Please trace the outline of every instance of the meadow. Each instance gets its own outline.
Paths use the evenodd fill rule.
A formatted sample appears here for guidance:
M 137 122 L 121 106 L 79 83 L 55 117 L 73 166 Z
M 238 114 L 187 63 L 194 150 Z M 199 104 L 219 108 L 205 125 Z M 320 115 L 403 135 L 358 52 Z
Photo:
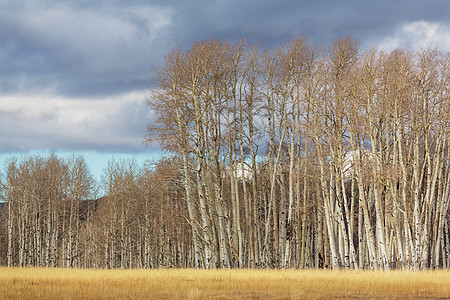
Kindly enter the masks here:
M 425 271 L 416 273 L 397 271 L 385 272 L 353 271 L 295 270 L 206 270 L 184 269 L 126 270 L 59 269 L 41 268 L 0 268 L 0 299 L 243 299 L 314 299 L 347 298 L 372 299 L 380 298 L 403 299 L 445 299 L 450 298 L 450 271 Z

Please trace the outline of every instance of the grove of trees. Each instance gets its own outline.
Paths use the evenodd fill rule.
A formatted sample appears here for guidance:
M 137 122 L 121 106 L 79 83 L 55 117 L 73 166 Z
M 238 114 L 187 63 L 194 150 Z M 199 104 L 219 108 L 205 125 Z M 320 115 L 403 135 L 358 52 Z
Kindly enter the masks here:
M 338 39 L 327 49 L 322 49 L 301 36 L 276 49 L 266 50 L 243 41 L 232 43 L 216 40 L 196 41 L 188 51 L 178 48 L 168 53 L 163 64 L 154 69 L 156 87 L 151 88 L 147 103 L 156 116 L 148 127 L 148 141 L 157 141 L 169 154 L 158 161 L 141 166 L 133 161 L 110 161 L 99 186 L 95 183 L 82 157 L 61 159 L 53 155 L 46 157 L 34 156 L 9 161 L 1 180 L 0 239 L 0 264 L 11 266 L 32 266 L 115 268 L 193 267 L 198 268 L 293 268 L 407 269 L 449 268 L 450 264 L 450 71 L 450 54 L 431 48 L 415 51 L 402 50 L 384 51 L 373 49 L 361 53 L 355 40 L 345 37 Z M 97 200 L 100 188 L 105 195 Z
M 105 168 L 101 183 L 96 184 L 82 156 L 73 156 L 68 159 L 62 159 L 53 154 L 48 157 L 34 156 L 12 159 L 8 162 L 1 180 L 1 195 L 4 202 L 0 204 L 0 265 L 9 266 L 71 267 L 94 268 L 130 268 L 189 267 L 189 225 L 184 219 L 186 209 L 182 197 L 182 190 L 177 183 L 180 179 L 173 160 L 164 158 L 157 162 L 140 166 L 135 160 L 119 161 L 111 160 Z M 97 198 L 100 193 L 107 195 Z

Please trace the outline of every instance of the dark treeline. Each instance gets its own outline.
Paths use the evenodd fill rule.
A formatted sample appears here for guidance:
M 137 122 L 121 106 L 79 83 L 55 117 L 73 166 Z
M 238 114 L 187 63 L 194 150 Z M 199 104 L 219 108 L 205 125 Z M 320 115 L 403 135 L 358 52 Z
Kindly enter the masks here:
M 141 166 L 132 161 L 109 162 L 99 187 L 106 196 L 96 200 L 99 191 L 82 158 L 60 159 L 53 155 L 46 158 L 36 156 L 8 162 L 2 180 L 2 211 L 0 233 L 0 263 L 4 265 L 121 268 L 189 267 L 206 268 L 300 268 L 407 269 L 448 268 L 450 264 L 449 200 L 450 196 L 450 80 L 450 55 L 431 48 L 418 51 L 395 50 L 387 52 L 372 50 L 360 53 L 357 42 L 347 37 L 336 40 L 329 49 L 321 49 L 302 36 L 277 49 L 268 51 L 242 41 L 233 44 L 216 40 L 195 42 L 189 50 L 175 49 L 166 56 L 164 64 L 155 70 L 156 87 L 152 90 L 147 103 L 157 116 L 149 126 L 149 140 L 156 140 L 172 154 L 157 162 Z

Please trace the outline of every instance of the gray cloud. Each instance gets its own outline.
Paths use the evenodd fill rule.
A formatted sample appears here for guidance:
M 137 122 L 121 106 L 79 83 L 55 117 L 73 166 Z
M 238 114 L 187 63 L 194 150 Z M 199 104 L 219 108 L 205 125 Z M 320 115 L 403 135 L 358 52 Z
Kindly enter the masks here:
M 142 142 L 150 115 L 142 100 L 145 96 L 145 90 L 138 92 L 131 92 L 101 99 L 83 98 L 69 98 L 55 97 L 50 94 L 37 96 L 31 95 L 23 95 L 4 97 L 0 97 L 0 152 L 18 152 L 40 149 L 59 149 L 67 151 L 97 150 L 103 152 L 129 152 L 133 153 L 144 152 L 149 150 Z
M 146 148 L 141 143 L 149 116 L 143 102 L 146 87 L 151 86 L 151 66 L 160 64 L 165 54 L 175 46 L 190 47 L 192 41 L 215 37 L 231 41 L 246 37 L 251 42 L 260 42 L 267 48 L 279 46 L 298 34 L 306 34 L 310 39 L 326 47 L 335 39 L 346 34 L 359 39 L 363 48 L 379 45 L 387 47 L 412 47 L 417 36 L 432 42 L 441 37 L 448 38 L 450 7 L 447 0 L 426 1 L 412 0 L 351 1 L 239 0 L 148 1 L 140 0 L 123 1 L 115 0 L 90 1 L 86 0 L 33 0 L 18 1 L 9 0 L 0 2 L 0 152 L 20 151 L 49 148 L 62 148 L 70 151 L 87 150 L 129 152 L 143 152 Z M 86 106 L 84 113 L 76 105 Z M 438 34 L 431 32 L 436 26 Z M 76 118 L 81 118 L 82 122 L 77 124 Z M 97 107 L 89 102 L 98 102 Z M 98 119 L 89 117 L 98 114 Z M 116 106 L 118 110 L 107 109 Z
M 368 2 L 355 0 L 349 1 L 299 1 L 291 0 L 269 1 L 244 1 L 233 0 L 229 1 L 185 1 L 174 9 L 174 20 L 178 20 L 172 25 L 181 34 L 176 34 L 177 41 L 189 45 L 193 38 L 202 39 L 212 36 L 233 40 L 243 36 L 255 41 L 263 42 L 268 47 L 276 46 L 288 40 L 294 35 L 305 34 L 315 41 L 325 46 L 330 44 L 333 39 L 345 34 L 353 36 L 363 41 L 369 36 L 386 34 L 398 24 L 419 20 L 430 21 L 435 21 L 439 20 L 448 22 L 449 8 L 448 1 L 389 1 L 385 0 Z
M 33 1 L 23 7 L 0 5 L 0 43 L 0 62 L 2 66 L 0 77 L 15 78 L 25 74 L 31 79 L 29 83 L 36 83 L 35 77 L 45 77 L 45 83 L 55 85 L 60 93 L 71 95 L 77 94 L 102 93 L 109 85 L 112 93 L 118 92 L 117 87 L 127 90 L 134 89 L 145 81 L 149 81 L 152 57 L 161 57 L 164 53 L 164 42 L 160 42 L 164 33 L 164 28 L 170 21 L 170 9 L 153 6 L 131 7 L 115 7 L 100 4 L 96 7 L 82 7 L 63 2 L 48 4 Z M 9 83 L 2 85 L 6 91 L 18 90 L 17 84 Z
M 287 41 L 294 35 L 305 34 L 312 40 L 327 47 L 334 38 L 347 34 L 359 39 L 364 44 L 375 37 L 380 38 L 388 34 L 400 24 L 416 21 L 449 22 L 450 9 L 447 1 L 377 1 L 368 3 L 364 1 L 297 1 L 291 0 L 269 1 L 244 1 L 240 0 L 222 1 L 80 1 L 6 1 L 0 5 L 0 74 L 1 82 L 0 87 L 3 92 L 54 85 L 61 94 L 73 95 L 106 94 L 135 89 L 151 84 L 151 66 L 160 63 L 164 54 L 177 45 L 189 48 L 192 41 L 213 37 L 234 41 L 244 36 L 253 42 L 262 42 L 267 47 L 276 46 Z M 29 81 L 23 82 L 24 73 Z

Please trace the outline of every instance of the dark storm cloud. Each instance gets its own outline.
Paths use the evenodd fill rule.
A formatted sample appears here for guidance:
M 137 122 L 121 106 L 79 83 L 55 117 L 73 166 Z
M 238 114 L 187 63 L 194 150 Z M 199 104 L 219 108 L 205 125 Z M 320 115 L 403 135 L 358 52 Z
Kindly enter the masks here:
M 202 39 L 210 37 L 216 37 L 228 40 L 235 40 L 241 37 L 247 37 L 253 41 L 263 42 L 265 46 L 270 47 L 276 46 L 296 35 L 305 34 L 312 40 L 325 46 L 330 44 L 332 40 L 346 34 L 353 36 L 364 42 L 367 37 L 386 35 L 401 23 L 420 20 L 429 21 L 443 21 L 448 22 L 449 6 L 447 1 L 296 1 L 290 0 L 268 1 L 245 1 L 233 0 L 231 1 L 184 1 L 175 6 L 174 22 L 171 26 L 175 31 L 176 42 L 186 44 L 188 48 L 192 39 Z
M 325 47 L 338 37 L 347 34 L 360 39 L 363 45 L 367 38 L 380 37 L 387 34 L 400 24 L 412 21 L 448 21 L 449 9 L 448 1 L 297 1 L 289 0 L 267 1 L 238 1 L 196 1 L 18 1 L 9 1 L 5 4 L 0 4 L 0 75 L 3 79 L 0 87 L 4 92 L 44 85 L 54 85 L 58 92 L 70 95 L 114 93 L 147 87 L 151 82 L 151 66 L 160 63 L 164 54 L 177 45 L 188 48 L 193 40 L 200 40 L 212 37 L 233 41 L 246 37 L 252 42 L 261 42 L 266 47 L 274 47 L 288 41 L 292 36 L 304 34 Z

